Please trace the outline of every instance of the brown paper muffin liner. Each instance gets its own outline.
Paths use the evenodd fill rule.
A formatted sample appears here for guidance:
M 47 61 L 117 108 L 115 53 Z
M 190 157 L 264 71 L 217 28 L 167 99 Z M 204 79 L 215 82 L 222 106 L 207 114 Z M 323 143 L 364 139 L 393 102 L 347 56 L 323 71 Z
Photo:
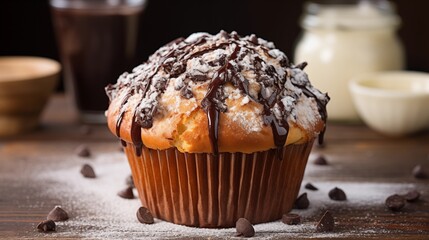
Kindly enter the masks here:
M 211 154 L 195 153 L 182 153 L 174 148 L 163 150 L 155 150 L 143 147 L 141 156 L 136 155 L 135 148 L 130 142 L 125 149 L 130 164 L 135 185 L 137 189 L 143 206 L 147 207 L 156 218 L 182 225 L 213 228 L 232 227 L 240 217 L 244 217 L 254 224 L 273 221 L 281 218 L 283 214 L 290 211 L 298 194 L 308 157 L 312 147 L 313 141 L 304 144 L 290 145 L 284 148 L 281 161 L 276 154 L 276 150 L 271 150 L 249 154 L 241 153 L 220 153 L 217 158 Z

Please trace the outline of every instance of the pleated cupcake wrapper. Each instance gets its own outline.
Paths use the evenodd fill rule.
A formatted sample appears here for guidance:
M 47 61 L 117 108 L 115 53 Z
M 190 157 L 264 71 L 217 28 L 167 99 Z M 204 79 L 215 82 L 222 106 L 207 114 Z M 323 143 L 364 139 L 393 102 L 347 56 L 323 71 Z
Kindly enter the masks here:
M 290 211 L 297 196 L 313 141 L 304 144 L 287 146 L 283 150 L 283 159 L 279 159 L 276 154 L 276 150 L 271 150 L 249 154 L 239 153 L 220 153 L 217 158 L 211 154 L 193 153 L 182 153 L 174 148 L 163 150 L 154 150 L 143 147 L 141 156 L 137 156 L 133 145 L 128 142 L 125 150 L 131 167 L 133 178 L 143 206 L 147 207 L 155 217 L 160 219 L 178 224 L 199 227 L 232 227 L 240 217 L 246 218 L 253 224 L 273 221 L 281 218 L 283 214 Z

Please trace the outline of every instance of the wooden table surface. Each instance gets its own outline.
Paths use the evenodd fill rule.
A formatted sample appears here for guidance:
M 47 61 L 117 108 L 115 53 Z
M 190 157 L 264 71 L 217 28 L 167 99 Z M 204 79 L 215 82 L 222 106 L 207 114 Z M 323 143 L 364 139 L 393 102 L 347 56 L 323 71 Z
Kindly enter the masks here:
M 275 231 L 256 234 L 255 238 L 280 239 L 288 237 L 299 239 L 314 238 L 322 238 L 401 239 L 429 239 L 429 180 L 414 179 L 410 172 L 415 165 L 420 164 L 429 169 L 429 131 L 404 138 L 388 138 L 378 134 L 362 125 L 345 125 L 329 124 L 324 148 L 314 147 L 305 175 L 304 182 L 311 182 L 322 189 L 317 192 L 309 192 L 310 210 L 297 211 L 304 216 L 304 228 L 289 228 L 286 224 L 283 231 Z M 104 125 L 91 126 L 91 134 L 83 134 L 77 120 L 76 113 L 68 100 L 62 94 L 53 97 L 43 115 L 40 128 L 33 132 L 21 136 L 0 140 L 0 238 L 42 238 L 59 239 L 92 238 L 96 239 L 113 238 L 168 238 L 168 232 L 148 234 L 150 226 L 138 231 L 106 235 L 100 234 L 111 225 L 111 219 L 99 219 L 98 227 L 90 228 L 91 220 L 84 221 L 84 216 L 79 217 L 80 221 L 73 221 L 84 207 L 80 207 L 78 192 L 58 196 L 56 189 L 60 186 L 54 181 L 39 176 L 62 167 L 71 169 L 83 162 L 75 157 L 74 148 L 83 143 L 88 144 L 96 153 L 111 152 L 118 154 L 119 143 L 108 131 Z M 70 225 L 60 225 L 57 232 L 48 234 L 37 232 L 36 226 L 56 204 L 69 205 L 73 196 L 74 211 L 68 212 L 72 216 Z M 392 212 L 384 206 L 384 201 L 390 194 L 403 193 L 411 189 L 418 189 L 421 193 L 421 200 L 415 203 L 408 203 L 402 211 Z M 313 227 L 325 209 L 329 209 L 335 217 L 336 227 L 333 233 L 326 234 L 314 233 Z M 335 186 L 341 187 L 348 196 L 348 200 L 343 203 L 332 201 L 326 195 L 326 191 Z M 234 236 L 224 233 L 212 236 L 197 234 L 193 236 L 191 230 L 185 234 L 177 233 L 174 238 L 220 239 Z M 326 166 L 317 166 L 311 163 L 311 158 L 319 154 L 325 155 L 330 164 Z M 87 231 L 95 231 L 91 235 Z M 121 163 L 127 165 L 124 159 Z M 79 224 L 85 222 L 85 226 Z M 102 227 L 105 222 L 106 228 Z

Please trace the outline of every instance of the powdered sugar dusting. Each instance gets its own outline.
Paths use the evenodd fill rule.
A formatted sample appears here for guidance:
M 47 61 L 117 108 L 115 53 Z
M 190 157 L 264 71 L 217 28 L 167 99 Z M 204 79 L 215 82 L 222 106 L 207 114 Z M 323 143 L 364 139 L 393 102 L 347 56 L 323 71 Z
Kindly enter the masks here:
M 242 105 L 246 105 L 251 100 L 262 105 L 266 109 L 260 115 L 246 114 L 257 118 L 251 120 L 239 117 L 233 118 L 238 121 L 246 121 L 246 123 L 239 123 L 239 125 L 248 126 L 250 122 L 257 125 L 243 129 L 252 132 L 262 124 L 267 124 L 263 119 L 263 115 L 274 115 L 280 125 L 287 124 L 298 125 L 302 129 L 306 129 L 311 136 L 316 121 L 326 121 L 325 106 L 329 100 L 327 96 L 313 87 L 309 81 L 307 75 L 301 70 L 306 64 L 296 65 L 290 64 L 285 54 L 276 48 L 273 43 L 252 35 L 241 37 L 236 32 L 228 33 L 222 31 L 214 36 L 204 32 L 192 34 L 185 39 L 177 39 L 162 47 L 150 57 L 148 61 L 135 68 L 132 73 L 121 75 L 117 84 L 108 87 L 107 92 L 111 99 L 117 96 L 117 91 L 126 91 L 132 94 L 142 94 L 141 103 L 136 105 L 137 121 L 142 127 L 147 128 L 152 126 L 152 120 L 157 119 L 155 115 L 160 113 L 159 109 L 169 109 L 161 104 L 167 102 L 161 100 L 170 80 L 174 81 L 174 89 L 179 92 L 181 97 L 189 99 L 195 97 L 196 88 L 203 84 L 209 85 L 217 78 L 223 80 L 216 88 L 220 87 L 220 91 L 209 98 L 206 96 L 198 98 L 198 104 L 207 112 L 207 106 L 200 102 L 205 99 L 215 106 L 215 110 L 224 113 L 230 111 L 248 111 L 245 109 L 233 108 L 224 102 L 231 94 L 235 94 L 234 99 L 243 98 Z M 221 91 L 229 85 L 240 90 L 238 98 L 235 91 Z M 317 101 L 309 101 L 305 99 L 314 99 Z
M 90 161 L 96 172 L 98 178 L 92 179 L 83 178 L 79 172 L 82 162 L 78 161 L 65 165 L 60 162 L 56 162 L 50 166 L 49 171 L 40 173 L 39 179 L 51 184 L 44 194 L 57 198 L 61 198 L 63 208 L 69 211 L 70 220 L 57 223 L 57 231 L 49 235 L 53 238 L 60 237 L 80 236 L 84 238 L 97 239 L 185 239 L 193 238 L 201 239 L 232 239 L 235 235 L 235 228 L 217 229 L 210 229 L 186 227 L 166 222 L 156 219 L 154 224 L 148 225 L 139 223 L 136 218 L 136 212 L 141 203 L 138 199 L 128 200 L 119 197 L 115 194 L 125 186 L 125 179 L 130 171 L 123 153 L 110 151 L 101 154 L 97 154 Z M 382 207 L 387 196 L 393 193 L 400 193 L 414 187 L 410 184 L 386 183 L 359 183 L 339 181 L 320 181 L 312 183 L 320 189 L 314 192 L 302 188 L 300 192 L 307 192 L 311 207 L 305 210 L 292 210 L 303 217 L 303 223 L 295 226 L 286 225 L 279 221 L 255 225 L 256 239 L 312 238 L 339 238 L 363 236 L 370 236 L 375 233 L 381 232 L 370 227 L 350 229 L 344 231 L 341 225 L 348 224 L 345 219 L 341 218 L 341 211 L 353 209 L 365 221 L 372 221 L 373 217 L 370 209 Z M 315 233 L 315 224 L 325 209 L 330 209 L 333 214 L 338 227 L 333 233 Z M 348 200 L 344 202 L 336 202 L 329 199 L 328 192 L 334 187 L 342 188 L 346 192 Z M 388 234 L 395 230 L 383 230 Z

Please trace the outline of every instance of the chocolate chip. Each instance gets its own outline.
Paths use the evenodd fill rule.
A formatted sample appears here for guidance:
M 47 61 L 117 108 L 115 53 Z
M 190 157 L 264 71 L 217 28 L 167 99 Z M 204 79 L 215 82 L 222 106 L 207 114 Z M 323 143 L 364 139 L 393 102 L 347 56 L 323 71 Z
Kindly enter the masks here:
M 263 60 L 261 58 L 257 57 L 255 57 L 253 62 L 252 60 L 252 64 L 254 65 L 255 70 L 260 70 L 262 68 L 262 64 Z
M 284 224 L 291 225 L 297 225 L 301 223 L 301 218 L 298 214 L 294 214 L 290 213 L 288 214 L 284 214 L 282 217 L 282 221 Z
M 428 174 L 421 165 L 418 165 L 414 167 L 412 171 L 413 176 L 417 179 L 424 179 L 428 178 Z
M 131 174 L 126 178 L 125 182 L 127 185 L 133 188 L 135 187 L 133 178 Z
M 144 207 L 140 207 L 137 212 L 137 218 L 139 222 L 146 224 L 152 224 L 154 223 L 154 219 L 152 215 L 148 209 Z
M 274 66 L 272 65 L 267 65 L 266 70 L 265 68 L 265 73 L 269 76 L 273 76 L 277 74 L 277 73 Z
M 328 161 L 326 159 L 323 155 L 320 155 L 313 160 L 313 164 L 322 166 L 323 165 L 328 165 Z
M 347 198 L 345 192 L 341 189 L 336 187 L 331 190 L 330 189 L 328 196 L 329 194 L 330 199 L 338 201 L 343 201 L 347 200 Z
M 309 190 L 316 191 L 319 189 L 310 183 L 307 183 L 305 186 L 305 188 Z
M 322 217 L 319 221 L 316 227 L 316 231 L 319 232 L 330 232 L 334 230 L 335 221 L 332 215 L 329 211 L 326 211 Z
M 47 220 L 60 221 L 64 221 L 69 219 L 69 217 L 66 211 L 59 206 L 55 206 L 49 213 L 47 216 Z
M 303 62 L 301 63 L 296 65 L 295 68 L 300 68 L 298 69 L 304 70 L 304 68 L 309 64 L 307 62 Z
M 420 194 L 417 190 L 413 190 L 408 192 L 404 195 L 403 196 L 406 200 L 406 201 L 410 202 L 414 202 L 416 201 L 420 198 Z
M 219 33 L 222 38 L 229 39 L 230 37 L 228 33 L 226 31 L 222 30 L 221 29 L 220 33 Z
M 305 193 L 301 194 L 296 200 L 295 203 L 294 208 L 299 209 L 306 209 L 308 208 L 310 203 L 307 197 L 307 193 Z
M 255 231 L 253 226 L 247 219 L 243 218 L 239 218 L 236 223 L 236 232 L 237 232 L 236 236 L 248 237 L 252 237 L 255 235 Z
M 194 96 L 191 88 L 187 85 L 183 87 L 180 91 L 180 95 L 185 98 L 188 99 L 192 98 Z
M 255 34 L 251 34 L 249 37 L 249 42 L 250 42 L 256 45 L 258 44 L 258 39 Z
M 129 186 L 124 189 L 118 192 L 117 195 L 121 197 L 121 198 L 128 199 L 134 199 L 134 197 L 133 188 Z
M 55 231 L 56 229 L 56 225 L 54 221 L 52 220 L 46 220 L 41 222 L 37 225 L 37 228 L 40 233 L 41 232 L 46 232 Z
M 94 171 L 94 170 L 91 165 L 87 164 L 84 164 L 81 169 L 81 171 L 80 171 L 82 175 L 86 178 L 95 178 L 96 176 L 95 172 Z
M 240 37 L 236 31 L 232 31 L 230 35 L 233 39 L 238 40 L 240 39 Z
M 219 58 L 217 60 L 220 66 L 222 66 L 226 64 L 226 56 L 227 58 L 226 54 L 220 54 Z
M 92 131 L 91 127 L 87 125 L 82 125 L 84 126 L 81 126 L 79 130 L 82 135 L 88 135 L 92 133 Z
M 405 205 L 406 203 L 406 199 L 403 197 L 397 194 L 395 194 L 390 196 L 386 199 L 385 204 L 390 210 L 394 211 L 398 211 L 402 209 Z
M 280 59 L 279 63 L 281 67 L 288 67 L 289 65 L 289 61 L 287 57 L 284 57 Z
M 178 77 L 178 76 L 186 71 L 186 66 L 181 62 L 176 62 L 175 65 L 174 63 L 170 72 L 170 77 L 174 78 Z
M 83 157 L 90 157 L 91 155 L 91 153 L 87 146 L 83 145 L 81 145 L 77 147 L 75 151 L 78 156 Z
M 208 77 L 206 74 L 202 73 L 194 72 L 194 74 L 187 74 L 187 77 L 196 82 L 200 82 L 205 81 L 209 78 Z

